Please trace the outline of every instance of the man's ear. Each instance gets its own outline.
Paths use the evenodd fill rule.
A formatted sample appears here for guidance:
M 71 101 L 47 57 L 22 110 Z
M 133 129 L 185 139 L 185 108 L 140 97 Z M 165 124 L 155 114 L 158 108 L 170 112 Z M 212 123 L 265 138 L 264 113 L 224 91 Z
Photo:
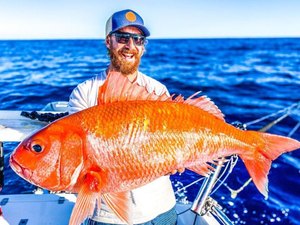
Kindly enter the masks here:
M 145 46 L 143 46 L 141 57 L 142 56 L 145 54 L 146 50 Z
M 105 40 L 106 47 L 109 49 L 110 47 L 110 42 L 111 40 L 109 36 L 107 36 Z

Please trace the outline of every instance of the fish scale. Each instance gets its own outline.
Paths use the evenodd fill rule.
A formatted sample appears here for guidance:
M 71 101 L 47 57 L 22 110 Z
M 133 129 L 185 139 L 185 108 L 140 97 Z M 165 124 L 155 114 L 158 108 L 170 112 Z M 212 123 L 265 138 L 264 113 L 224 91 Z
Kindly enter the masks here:
M 107 132 L 102 135 L 111 143 L 118 143 L 117 152 L 118 156 L 113 153 L 114 162 L 121 164 L 125 161 L 129 163 L 132 159 L 142 155 L 149 159 L 149 156 L 154 157 L 159 157 L 164 160 L 164 164 L 159 168 L 157 162 L 153 162 L 149 167 L 144 161 L 139 164 L 139 160 L 135 160 L 135 164 L 127 165 L 127 169 L 138 166 L 139 170 L 146 177 L 148 170 L 161 170 L 156 174 L 161 174 L 162 170 L 166 173 L 172 169 L 178 169 L 176 154 L 185 155 L 185 160 L 190 160 L 194 157 L 200 158 L 197 154 L 197 150 L 202 148 L 204 142 L 202 129 L 203 125 L 199 122 L 199 109 L 195 107 L 191 109 L 188 105 L 178 103 L 177 105 L 172 103 L 147 101 L 142 102 L 138 101 L 132 101 L 125 104 L 119 102 L 108 104 L 104 107 L 99 106 L 94 109 L 95 113 L 91 113 L 95 116 L 97 112 L 102 122 L 98 121 L 97 127 L 105 126 Z M 125 149 L 121 149 L 124 142 L 130 139 L 135 146 L 142 146 L 142 149 L 137 149 L 133 146 L 129 147 L 131 152 Z M 129 126 L 134 127 L 136 135 L 135 136 L 123 130 Z M 213 121 L 218 119 L 207 113 L 205 120 Z M 219 148 L 219 144 L 213 144 L 214 148 L 210 148 L 210 151 L 215 152 Z M 184 153 L 177 153 L 192 145 L 196 145 Z M 85 130 L 90 130 L 91 123 L 87 123 L 83 125 Z M 187 118 L 184 123 L 174 123 L 174 121 L 179 121 L 183 118 Z M 122 116 L 124 112 L 134 112 L 129 116 Z M 223 138 L 219 138 L 213 143 L 221 143 Z M 195 140 L 186 141 L 189 136 L 194 137 Z M 193 130 L 193 132 L 188 132 L 184 133 L 183 130 Z M 210 128 L 206 127 L 205 130 L 213 130 L 213 127 Z M 112 132 L 113 128 L 120 132 Z M 148 125 L 143 124 L 148 120 Z M 99 133 L 94 133 L 96 138 Z M 128 157 L 124 158 L 126 152 Z M 123 140 L 122 144 L 119 139 Z M 109 111 L 105 110 L 109 107 Z M 165 153 L 168 157 L 164 157 Z

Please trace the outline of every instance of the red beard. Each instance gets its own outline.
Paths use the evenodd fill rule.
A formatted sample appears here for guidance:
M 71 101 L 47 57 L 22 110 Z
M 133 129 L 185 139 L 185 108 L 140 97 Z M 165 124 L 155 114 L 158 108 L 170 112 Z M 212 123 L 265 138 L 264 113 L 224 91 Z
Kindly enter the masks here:
M 116 71 L 120 72 L 125 75 L 127 75 L 135 73 L 138 69 L 140 62 L 140 57 L 136 54 L 138 53 L 136 50 L 120 49 L 118 52 L 113 50 L 109 50 L 110 60 L 111 58 L 111 63 L 113 67 Z M 132 62 L 129 62 L 125 60 L 121 55 L 126 53 L 127 54 L 133 54 L 134 59 L 136 59 Z

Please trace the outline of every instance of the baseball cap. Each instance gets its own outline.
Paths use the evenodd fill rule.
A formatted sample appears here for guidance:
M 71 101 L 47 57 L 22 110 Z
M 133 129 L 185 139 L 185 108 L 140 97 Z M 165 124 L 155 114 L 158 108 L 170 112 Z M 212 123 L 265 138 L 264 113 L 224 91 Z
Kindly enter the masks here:
M 110 17 L 106 23 L 106 36 L 124 27 L 128 26 L 132 26 L 136 27 L 141 30 L 146 37 L 150 36 L 150 33 L 148 29 L 144 26 L 144 22 L 142 18 L 139 14 L 132 10 L 128 9 L 116 12 Z

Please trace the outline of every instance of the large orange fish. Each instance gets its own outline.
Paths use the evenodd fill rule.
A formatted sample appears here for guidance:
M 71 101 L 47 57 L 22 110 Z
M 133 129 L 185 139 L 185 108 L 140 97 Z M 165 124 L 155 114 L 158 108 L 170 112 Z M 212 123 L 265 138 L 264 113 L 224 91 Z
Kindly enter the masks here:
M 221 157 L 238 154 L 244 162 L 257 188 L 263 195 L 267 196 L 267 175 L 271 166 L 271 162 L 283 153 L 300 148 L 300 142 L 290 138 L 252 131 L 242 131 L 226 123 L 220 110 L 206 97 L 192 98 L 185 100 L 179 96 L 173 99 L 165 95 L 159 96 L 147 92 L 145 88 L 131 82 L 120 74 L 116 73 L 109 75 L 105 83 L 99 90 L 100 101 L 98 105 L 60 119 L 56 121 L 24 140 L 11 155 L 10 163 L 15 172 L 31 183 L 46 189 L 54 191 L 68 191 L 78 193 L 78 197 L 70 219 L 70 225 L 78 225 L 87 217 L 92 214 L 97 201 L 104 200 L 111 209 L 125 222 L 132 224 L 130 191 L 172 171 L 184 168 L 189 169 L 203 175 L 210 173 L 211 168 L 208 163 Z

